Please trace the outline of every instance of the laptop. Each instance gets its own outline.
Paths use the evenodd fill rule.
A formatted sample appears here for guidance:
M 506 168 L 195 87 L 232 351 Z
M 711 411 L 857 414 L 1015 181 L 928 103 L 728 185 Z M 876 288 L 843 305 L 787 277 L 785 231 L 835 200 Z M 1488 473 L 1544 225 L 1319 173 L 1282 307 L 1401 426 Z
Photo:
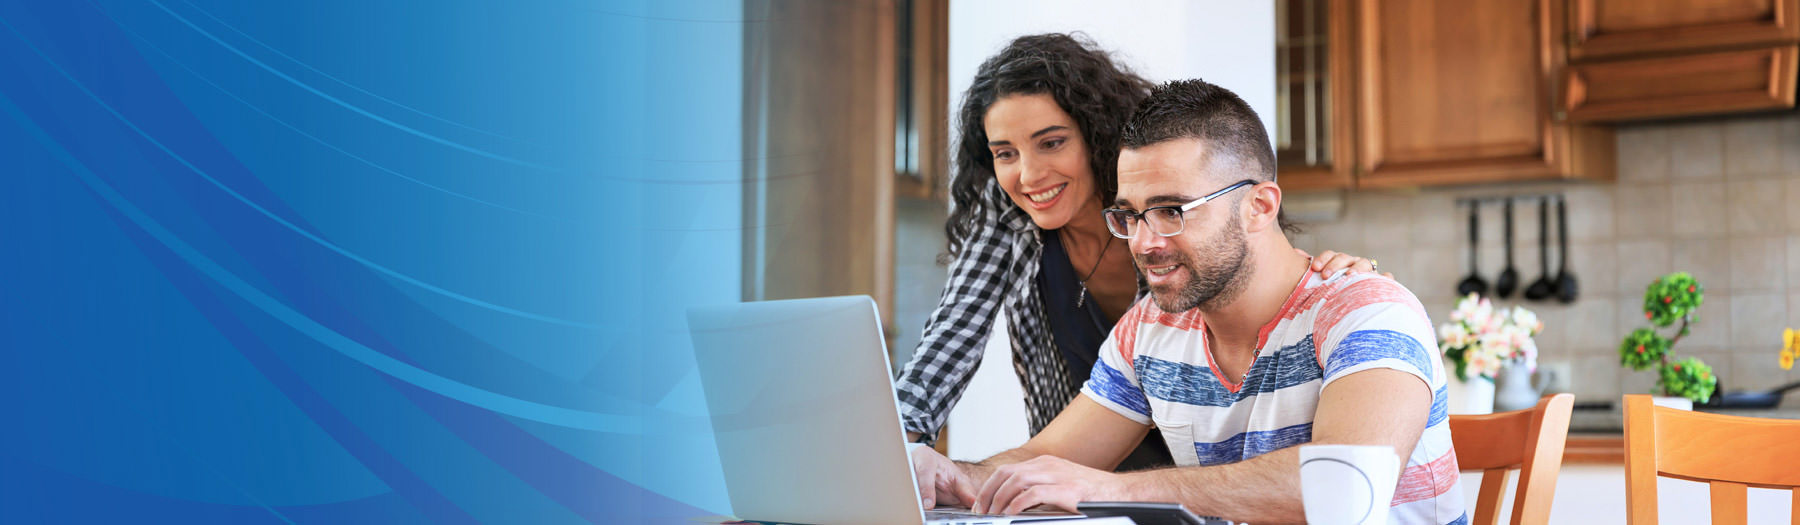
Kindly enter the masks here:
M 923 511 L 908 455 L 888 358 L 875 304 L 867 295 L 763 302 L 691 308 L 687 314 L 699 375 L 710 414 L 730 502 L 738 519 L 810 524 L 965 524 L 1004 525 L 1022 521 L 1076 518 L 1080 515 L 1058 512 L 1036 512 L 1013 516 L 980 515 L 964 512 Z

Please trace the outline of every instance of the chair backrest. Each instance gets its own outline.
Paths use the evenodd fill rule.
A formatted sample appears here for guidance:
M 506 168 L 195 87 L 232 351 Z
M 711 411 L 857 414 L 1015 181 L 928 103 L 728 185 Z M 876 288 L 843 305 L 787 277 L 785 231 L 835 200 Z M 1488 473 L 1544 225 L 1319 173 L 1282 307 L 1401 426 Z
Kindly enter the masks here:
M 1543 397 L 1534 408 L 1486 415 L 1452 415 L 1449 420 L 1458 465 L 1461 470 L 1483 470 L 1483 476 L 1472 525 L 1493 525 L 1499 523 L 1504 490 L 1513 468 L 1521 472 L 1514 499 L 1514 510 L 1510 524 L 1547 524 L 1554 496 L 1557 478 L 1561 465 L 1574 398 L 1572 394 L 1562 393 Z
M 1800 442 L 1800 421 L 1709 414 L 1656 406 L 1649 395 L 1626 395 L 1624 401 L 1628 522 L 1634 525 L 1657 524 L 1657 476 L 1710 483 L 1712 524 L 1747 523 L 1747 487 L 1793 490 L 1800 485 L 1800 463 L 1794 459 L 1795 444 Z M 1800 490 L 1793 491 L 1795 509 L 1800 511 Z M 1792 521 L 1800 525 L 1800 512 L 1795 512 Z

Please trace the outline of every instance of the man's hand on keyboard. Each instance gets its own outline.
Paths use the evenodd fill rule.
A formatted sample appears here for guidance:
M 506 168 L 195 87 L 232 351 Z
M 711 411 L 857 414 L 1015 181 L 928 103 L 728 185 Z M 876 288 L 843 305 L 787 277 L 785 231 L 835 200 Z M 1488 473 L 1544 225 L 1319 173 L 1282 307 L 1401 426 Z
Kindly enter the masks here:
M 920 493 L 922 508 L 933 509 L 937 504 L 969 506 L 975 502 L 975 492 L 972 480 L 958 465 L 929 447 L 920 446 L 911 451 L 912 464 Z

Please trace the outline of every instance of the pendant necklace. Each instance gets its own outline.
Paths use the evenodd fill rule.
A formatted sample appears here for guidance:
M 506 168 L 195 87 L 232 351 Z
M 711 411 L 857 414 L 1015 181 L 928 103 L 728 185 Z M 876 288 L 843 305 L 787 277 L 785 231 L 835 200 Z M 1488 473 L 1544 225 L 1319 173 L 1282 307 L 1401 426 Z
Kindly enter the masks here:
M 1107 240 L 1103 246 L 1100 254 L 1087 276 L 1079 280 L 1079 290 L 1076 306 L 1079 310 L 1084 304 L 1085 296 L 1088 295 L 1087 291 L 1086 282 L 1093 277 L 1104 258 L 1114 237 L 1108 234 Z

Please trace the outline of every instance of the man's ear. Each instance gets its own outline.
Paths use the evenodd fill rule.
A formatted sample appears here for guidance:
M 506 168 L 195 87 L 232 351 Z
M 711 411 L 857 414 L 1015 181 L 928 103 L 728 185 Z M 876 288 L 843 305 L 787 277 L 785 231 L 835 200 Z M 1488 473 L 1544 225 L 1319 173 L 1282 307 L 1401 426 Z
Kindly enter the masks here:
M 1257 233 L 1270 229 L 1279 229 L 1279 211 L 1283 196 L 1281 190 L 1278 185 L 1272 182 L 1261 182 L 1246 189 L 1250 191 L 1241 207 L 1242 216 L 1247 233 Z

